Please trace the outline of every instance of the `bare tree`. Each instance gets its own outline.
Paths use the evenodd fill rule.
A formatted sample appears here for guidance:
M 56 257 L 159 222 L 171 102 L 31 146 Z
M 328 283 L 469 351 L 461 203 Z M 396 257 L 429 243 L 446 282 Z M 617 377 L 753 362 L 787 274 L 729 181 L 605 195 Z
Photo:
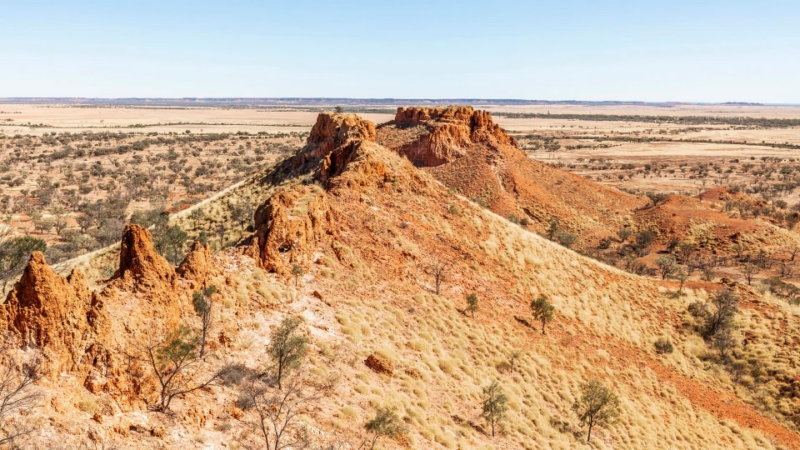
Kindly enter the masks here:
M 791 246 L 786 249 L 787 253 L 789 253 L 790 257 L 790 261 L 794 261 L 796 256 L 800 250 L 800 246 Z
M 748 263 L 742 267 L 742 274 L 745 278 L 748 284 L 751 285 L 753 277 L 761 270 L 756 264 Z
M 197 339 L 186 326 L 182 326 L 165 338 L 153 339 L 141 352 L 145 355 L 139 358 L 146 362 L 154 373 L 159 385 L 159 398 L 156 409 L 160 411 L 168 411 L 171 402 L 175 397 L 187 394 L 211 385 L 218 380 L 221 373 L 224 369 L 209 373 L 203 369 L 205 360 L 199 356 Z
M 0 444 L 4 449 L 6 445 L 15 449 L 14 441 L 21 437 L 30 433 L 33 429 L 23 424 L 15 423 L 7 420 L 17 414 L 29 411 L 37 405 L 42 397 L 40 393 L 33 390 L 33 385 L 44 376 L 41 360 L 38 352 L 19 365 L 12 357 L 6 361 L 6 365 L 0 371 Z
M 428 266 L 428 272 L 434 277 L 435 287 L 435 291 L 436 295 L 439 295 L 442 282 L 446 280 L 446 272 L 449 267 L 449 263 L 444 263 L 440 261 L 436 261 Z
M 304 425 L 299 422 L 299 416 L 303 414 L 307 405 L 317 399 L 316 392 L 305 392 L 302 377 L 294 375 L 285 385 L 285 389 L 274 391 L 262 383 L 251 383 L 244 388 L 240 402 L 243 400 L 247 408 L 255 411 L 256 419 L 252 424 L 260 437 L 259 441 L 265 445 L 267 450 L 298 449 L 307 448 L 310 444 L 310 438 L 307 430 Z

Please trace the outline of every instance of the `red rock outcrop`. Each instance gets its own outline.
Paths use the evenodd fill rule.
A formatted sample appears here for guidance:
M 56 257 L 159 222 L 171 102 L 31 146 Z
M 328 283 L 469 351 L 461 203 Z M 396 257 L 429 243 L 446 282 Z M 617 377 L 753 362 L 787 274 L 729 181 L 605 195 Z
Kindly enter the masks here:
M 178 287 L 178 275 L 173 266 L 155 250 L 150 232 L 137 225 L 129 225 L 124 230 L 121 242 L 119 269 L 107 286 L 98 296 L 106 301 L 109 312 L 112 317 L 114 337 L 124 341 L 127 336 L 145 336 L 173 330 L 180 322 L 180 302 L 188 295 Z
M 392 375 L 394 368 L 392 362 L 386 358 L 380 355 L 376 354 L 370 354 L 366 361 L 367 366 L 376 372 L 385 374 Z
M 396 149 L 401 155 L 405 156 L 416 165 L 428 167 L 436 166 L 453 161 L 466 155 L 469 147 L 475 143 L 483 143 L 489 145 L 507 145 L 516 146 L 516 141 L 492 121 L 490 113 L 486 111 L 475 110 L 469 106 L 450 106 L 433 108 L 421 107 L 399 108 L 393 124 L 401 129 L 420 126 L 428 129 L 415 140 Z
M 195 241 L 190 251 L 178 268 L 177 272 L 182 278 L 196 282 L 201 285 L 205 286 L 210 275 L 214 270 L 214 257 L 213 252 L 208 244 L 203 244 L 197 241 Z
M 369 185 L 378 182 L 387 181 L 387 167 L 385 161 L 375 155 L 378 146 L 374 143 L 362 141 L 355 141 L 335 149 L 323 159 L 316 176 L 328 189 L 339 186 L 346 186 L 352 188 Z M 334 181 L 333 179 L 343 174 L 347 170 L 347 175 Z
M 583 244 L 589 244 L 609 236 L 628 220 L 627 214 L 646 203 L 644 199 L 589 181 L 582 177 L 534 160 L 518 147 L 516 141 L 502 130 L 486 111 L 477 111 L 470 107 L 450 107 L 441 108 L 413 107 L 398 109 L 395 120 L 381 125 L 376 129 L 377 143 L 403 156 L 432 175 L 439 181 L 460 194 L 484 205 L 499 215 L 524 220 L 529 228 L 543 232 L 553 218 L 559 219 L 562 229 L 579 235 Z
M 318 246 L 329 244 L 334 233 L 334 219 L 327 200 L 327 194 L 317 186 L 300 185 L 277 192 L 256 210 L 255 219 L 261 264 L 264 269 L 284 275 L 289 274 L 293 264 L 304 264 Z
M 125 227 L 121 242 L 119 268 L 114 278 L 122 279 L 130 286 L 138 290 L 148 290 L 155 287 L 162 287 L 166 284 L 171 285 L 175 282 L 176 274 L 174 267 L 155 250 L 150 232 L 139 225 L 132 224 Z
M 75 369 L 79 364 L 90 363 L 95 359 L 93 354 L 102 352 L 103 344 L 108 341 L 110 327 L 108 315 L 101 302 L 94 298 L 82 273 L 75 271 L 66 279 L 57 274 L 46 262 L 42 252 L 34 252 L 20 279 L 8 295 L 5 304 L 0 305 L 0 324 L 24 346 L 34 346 L 42 349 L 56 371 Z
M 376 141 L 376 128 L 375 124 L 354 114 L 340 114 L 325 112 L 318 115 L 317 120 L 311 131 L 304 149 L 293 159 L 292 166 L 294 170 L 310 161 L 316 161 L 320 160 L 337 148 L 354 141 Z

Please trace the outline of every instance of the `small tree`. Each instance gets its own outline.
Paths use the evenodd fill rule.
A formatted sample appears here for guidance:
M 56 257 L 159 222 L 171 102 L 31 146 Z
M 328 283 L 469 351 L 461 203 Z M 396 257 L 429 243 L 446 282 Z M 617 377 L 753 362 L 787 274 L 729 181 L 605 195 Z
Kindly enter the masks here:
M 54 208 L 52 212 L 54 217 L 53 224 L 54 229 L 55 227 L 56 233 L 61 237 L 63 232 L 66 229 L 68 224 L 66 219 L 67 211 L 62 207 L 59 206 Z
M 244 201 L 240 201 L 235 204 L 230 206 L 231 216 L 232 219 L 239 224 L 242 230 L 246 229 L 249 224 L 253 221 L 255 210 L 249 202 Z
M 192 222 L 195 229 L 197 228 L 200 221 L 205 219 L 205 215 L 201 209 L 199 208 L 195 208 L 189 215 L 188 217 Z
M 661 203 L 667 199 L 667 194 L 661 193 L 651 192 L 647 192 L 646 195 L 652 202 L 652 207 L 654 207 Z
M 749 286 L 751 285 L 753 277 L 761 270 L 757 265 L 750 263 L 746 263 L 742 268 L 742 273 L 746 280 Z
M 560 223 L 559 219 L 554 217 L 550 221 L 547 230 L 548 239 L 553 240 L 554 240 L 557 234 L 560 230 Z
M 446 279 L 446 272 L 449 264 L 438 261 L 436 261 L 427 267 L 429 272 L 434 277 L 435 287 L 435 291 L 436 295 L 439 295 L 442 282 Z
M 545 327 L 548 322 L 552 321 L 554 317 L 555 307 L 548 301 L 546 297 L 542 295 L 532 301 L 530 305 L 534 318 L 542 323 L 542 334 L 545 334 Z
M 338 114 L 344 113 L 343 112 L 344 110 L 342 106 L 338 105 L 336 107 L 335 105 L 334 112 Z
M 677 266 L 675 257 L 671 255 L 660 255 L 657 260 L 656 263 L 659 268 L 663 280 L 665 280 L 673 275 L 673 273 L 677 270 Z
M 645 230 L 640 232 L 635 235 L 634 244 L 634 248 L 638 256 L 641 257 L 646 256 L 648 252 L 647 250 L 652 243 L 655 237 L 655 233 L 649 230 Z
M 671 276 L 675 279 L 679 281 L 679 287 L 678 294 L 683 296 L 683 288 L 685 283 L 689 278 L 689 274 L 687 270 L 683 268 L 678 268 Z
M 705 316 L 704 333 L 706 337 L 713 337 L 718 331 L 733 327 L 733 320 L 738 310 L 739 297 L 732 290 L 724 290 L 719 292 L 713 297 L 711 302 L 714 307 L 713 311 L 708 311 Z
M 622 228 L 617 231 L 617 235 L 619 239 L 620 243 L 624 244 L 627 240 L 633 233 L 631 229 L 627 228 Z
M 88 229 L 95 225 L 96 221 L 95 217 L 89 214 L 84 214 L 76 217 L 76 221 L 78 224 L 81 233 L 84 234 L 86 233 Z
M 572 408 L 578 415 L 582 426 L 588 424 L 587 444 L 590 442 L 592 430 L 595 425 L 603 426 L 613 423 L 619 415 L 619 399 L 610 389 L 604 386 L 597 379 L 593 379 L 588 382 L 581 385 L 582 394 L 580 398 L 575 401 Z
M 482 408 L 482 417 L 488 421 L 491 427 L 493 438 L 495 435 L 495 429 L 496 425 L 505 418 L 508 408 L 507 404 L 508 398 L 502 391 L 503 390 L 496 379 L 492 383 L 482 389 L 483 393 Z
M 225 247 L 226 243 L 226 233 L 227 229 L 225 223 L 221 223 L 216 226 L 215 231 L 219 241 L 219 248 L 221 248 Z
M 0 241 L 0 277 L 3 283 L 3 293 L 5 291 L 8 281 L 21 273 L 27 263 L 32 252 L 37 251 L 44 252 L 48 246 L 43 240 L 26 235 L 19 237 Z
M 294 276 L 295 280 L 295 289 L 297 289 L 299 281 L 299 280 L 304 274 L 304 272 L 301 266 L 297 264 L 293 264 L 291 271 L 291 274 Z
M 471 293 L 466 296 L 467 306 L 465 311 L 469 312 L 474 319 L 474 314 L 478 309 L 479 298 L 475 293 Z
M 182 326 L 166 337 L 158 340 L 151 340 L 150 344 L 144 348 L 144 358 L 153 371 L 159 384 L 159 400 L 156 409 L 162 411 L 168 411 L 171 402 L 175 397 L 184 395 L 206 387 L 214 383 L 219 377 L 221 371 L 214 372 L 209 375 L 202 376 L 201 364 L 204 360 L 199 357 L 197 340 L 188 327 Z
M 716 262 L 712 260 L 709 260 L 701 262 L 700 269 L 702 273 L 702 277 L 704 281 L 713 282 L 716 274 L 715 272 L 716 268 Z
M 682 263 L 686 263 L 690 260 L 692 255 L 697 249 L 697 244 L 690 242 L 680 242 L 677 247 L 678 254 Z
M 736 342 L 729 327 L 722 329 L 713 336 L 711 344 L 713 348 L 719 351 L 720 357 L 723 361 L 727 360 L 729 351 L 735 346 Z
M 278 327 L 271 335 L 271 340 L 267 347 L 267 351 L 277 368 L 277 378 L 278 390 L 282 389 L 282 379 L 285 373 L 299 367 L 305 355 L 307 347 L 308 339 L 297 335 L 298 329 L 303 320 L 299 317 L 291 316 L 285 318 Z
M 392 437 L 398 436 L 407 432 L 407 430 L 403 425 L 395 410 L 391 408 L 381 407 L 377 409 L 375 417 L 365 424 L 366 431 L 373 434 L 373 437 L 370 444 L 370 449 L 373 449 L 378 439 L 383 436 Z
M 155 244 L 157 249 L 174 265 L 177 265 L 180 261 L 184 245 L 188 238 L 188 234 L 181 229 L 179 225 L 174 225 L 167 228 L 161 235 L 157 235 Z
M 201 319 L 200 355 L 201 359 L 205 354 L 205 347 L 207 336 L 212 324 L 212 320 L 213 302 L 212 298 L 213 294 L 217 292 L 216 286 L 212 285 L 202 291 L 197 291 L 193 293 L 193 306 L 196 313 Z

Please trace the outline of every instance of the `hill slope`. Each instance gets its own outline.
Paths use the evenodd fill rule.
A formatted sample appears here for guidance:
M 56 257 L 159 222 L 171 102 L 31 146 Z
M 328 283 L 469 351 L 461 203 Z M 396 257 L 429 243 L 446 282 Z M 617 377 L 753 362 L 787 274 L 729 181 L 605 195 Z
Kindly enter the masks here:
M 442 183 L 461 194 L 485 204 L 494 212 L 504 217 L 529 218 L 534 230 L 543 231 L 552 219 L 558 219 L 564 229 L 579 234 L 589 242 L 609 235 L 628 222 L 631 211 L 646 204 L 646 200 L 604 186 L 531 159 L 517 147 L 516 141 L 492 121 L 488 112 L 475 110 L 471 107 L 443 107 L 439 108 L 399 108 L 395 120 L 379 126 L 377 132 L 378 142 L 409 158 L 417 167 L 423 167 Z
M 242 392 L 256 382 L 270 393 L 278 392 L 265 375 L 272 372 L 265 350 L 275 326 L 286 316 L 303 316 L 302 331 L 312 345 L 303 368 L 302 390 L 317 393 L 304 407 L 289 435 L 296 437 L 304 423 L 316 445 L 348 443 L 352 449 L 369 436 L 363 426 L 380 406 L 394 407 L 409 432 L 398 439 L 379 439 L 381 448 L 800 448 L 800 437 L 789 422 L 751 407 L 733 383 L 706 370 L 703 340 L 690 330 L 687 304 L 710 296 L 710 285 L 677 297 L 660 285 L 583 257 L 522 228 L 456 194 L 438 181 L 436 168 L 420 170 L 397 151 L 380 145 L 382 129 L 353 115 L 321 114 L 305 149 L 252 182 L 251 191 L 265 193 L 255 213 L 255 231 L 235 247 L 215 254 L 198 243 L 176 271 L 154 251 L 146 229 L 128 227 L 119 250 L 119 272 L 91 293 L 78 271 L 65 281 L 36 256 L 0 312 L 8 346 L 5 362 L 41 347 L 51 374 L 39 383 L 46 397 L 41 407 L 11 420 L 20 424 L 41 419 L 37 430 L 25 439 L 40 446 L 116 445 L 122 448 L 214 448 L 255 444 L 259 437 L 255 410 L 241 402 Z M 168 414 L 150 411 L 158 400 L 158 384 L 141 353 L 143 344 L 181 324 L 197 328 L 200 322 L 193 309 L 193 292 L 214 284 L 216 312 L 209 356 L 196 366 L 198 378 L 226 364 L 235 364 L 237 376 L 175 398 Z M 572 408 L 582 382 L 597 377 L 621 398 L 619 422 L 594 430 L 590 446 Z M 797 333 L 798 310 L 740 288 L 749 296 L 740 320 L 763 329 L 776 325 Z M 508 398 L 508 415 L 498 436 L 492 437 L 480 415 L 481 389 L 497 379 Z M 532 320 L 528 303 L 543 294 L 556 306 L 555 319 L 543 335 Z M 65 311 L 86 311 L 67 316 L 78 338 L 50 318 Z M 659 338 L 669 338 L 677 351 L 658 356 L 652 344 Z M 480 300 L 474 317 L 463 312 L 467 293 L 475 293 Z M 481 143 L 499 130 L 479 127 L 468 138 Z M 443 266 L 444 280 L 438 293 L 431 269 Z M 761 356 L 782 350 L 755 342 Z M 798 398 L 786 395 L 788 412 L 797 411 Z M 617 218 L 597 210 L 598 222 Z M 625 194 L 598 193 L 625 201 Z M 521 351 L 512 369 L 510 359 L 514 351 Z M 561 200 L 559 212 L 570 206 Z

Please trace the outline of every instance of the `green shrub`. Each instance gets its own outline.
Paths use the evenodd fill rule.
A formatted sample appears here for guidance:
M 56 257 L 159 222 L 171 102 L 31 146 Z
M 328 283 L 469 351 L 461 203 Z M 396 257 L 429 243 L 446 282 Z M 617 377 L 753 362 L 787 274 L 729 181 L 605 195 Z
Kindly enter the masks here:
M 673 352 L 674 348 L 672 344 L 668 339 L 664 338 L 659 338 L 654 344 L 657 354 L 669 354 Z

